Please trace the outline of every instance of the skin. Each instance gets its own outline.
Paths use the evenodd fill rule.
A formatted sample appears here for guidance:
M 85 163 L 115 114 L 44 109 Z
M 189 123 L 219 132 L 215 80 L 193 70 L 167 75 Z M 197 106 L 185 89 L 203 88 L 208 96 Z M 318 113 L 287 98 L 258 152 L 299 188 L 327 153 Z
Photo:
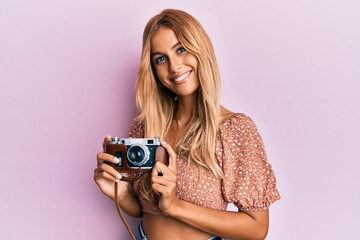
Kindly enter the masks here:
M 152 52 L 151 59 L 155 67 L 156 75 L 163 85 L 177 95 L 178 99 L 178 103 L 177 110 L 175 114 L 175 118 L 181 128 L 184 126 L 192 116 L 195 110 L 194 103 L 196 96 L 196 92 L 200 85 L 197 76 L 198 63 L 195 56 L 187 52 L 183 46 L 179 42 L 174 32 L 170 28 L 162 27 L 156 32 L 152 38 L 151 43 Z M 175 79 L 184 78 L 179 81 Z
M 116 162 L 116 158 L 106 153 L 99 153 L 97 157 L 98 165 L 94 172 L 94 179 L 103 193 L 114 200 L 113 190 L 115 181 L 119 181 L 119 204 L 125 212 L 132 216 L 142 216 L 144 230 L 148 238 L 159 240 L 166 239 L 181 240 L 185 235 L 187 239 L 203 240 L 215 235 L 230 239 L 264 239 L 267 234 L 269 222 L 269 214 L 268 210 L 253 212 L 230 212 L 205 208 L 176 198 L 176 177 L 177 173 L 176 164 L 177 156 L 173 149 L 177 135 L 188 123 L 196 109 L 196 93 L 199 86 L 199 81 L 197 77 L 197 70 L 198 66 L 197 59 L 183 48 L 172 29 L 163 27 L 156 32 L 151 40 L 152 54 L 151 58 L 158 78 L 162 84 L 178 96 L 178 104 L 175 116 L 175 120 L 172 124 L 170 134 L 166 137 L 167 141 L 160 144 L 169 152 L 169 166 L 164 165 L 160 162 L 156 163 L 151 174 L 152 189 L 160 196 L 159 203 L 159 208 L 167 214 L 167 216 L 142 213 L 140 204 L 136 196 L 128 190 L 128 183 L 120 181 L 121 175 L 113 168 L 103 162 Z M 225 120 L 234 114 L 223 107 L 221 113 L 221 121 Z M 111 139 L 108 135 L 104 140 L 104 144 Z M 158 176 L 159 172 L 163 172 L 163 176 Z

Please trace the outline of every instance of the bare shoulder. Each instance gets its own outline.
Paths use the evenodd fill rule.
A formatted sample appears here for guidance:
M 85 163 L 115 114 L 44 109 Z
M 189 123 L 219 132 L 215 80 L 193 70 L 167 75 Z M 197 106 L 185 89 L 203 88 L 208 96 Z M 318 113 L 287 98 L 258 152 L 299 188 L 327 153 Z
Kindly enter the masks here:
M 232 117 L 235 113 L 223 107 L 221 107 L 220 112 L 220 123 L 224 122 L 225 121 Z

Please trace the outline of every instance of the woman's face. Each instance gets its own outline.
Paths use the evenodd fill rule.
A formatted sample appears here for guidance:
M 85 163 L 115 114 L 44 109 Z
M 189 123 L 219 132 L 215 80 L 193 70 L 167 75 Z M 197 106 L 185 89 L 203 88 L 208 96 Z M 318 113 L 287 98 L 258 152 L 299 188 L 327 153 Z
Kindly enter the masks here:
M 199 87 L 199 80 L 197 76 L 197 71 L 198 63 L 196 57 L 192 54 L 186 51 L 186 49 L 181 45 L 172 29 L 167 27 L 161 27 L 154 35 L 151 40 L 151 60 L 155 68 L 156 74 L 161 83 L 179 97 L 183 97 L 193 95 Z

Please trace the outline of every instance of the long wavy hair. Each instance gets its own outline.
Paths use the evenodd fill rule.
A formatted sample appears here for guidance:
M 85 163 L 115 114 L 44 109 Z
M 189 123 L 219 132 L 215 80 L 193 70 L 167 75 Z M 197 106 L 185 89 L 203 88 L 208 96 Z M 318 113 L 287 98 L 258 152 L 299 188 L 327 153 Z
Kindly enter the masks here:
M 197 73 L 200 85 L 197 91 L 196 113 L 190 121 L 191 122 L 176 142 L 174 150 L 180 157 L 208 169 L 217 177 L 223 177 L 223 173 L 215 158 L 215 142 L 219 124 L 220 114 L 220 76 L 214 50 L 210 39 L 201 24 L 192 16 L 184 11 L 172 9 L 165 9 L 159 14 L 151 18 L 144 29 L 142 47 L 142 52 L 140 66 L 136 86 L 136 100 L 140 113 L 137 119 L 144 124 L 144 137 L 151 137 L 158 136 L 165 140 L 173 120 L 176 109 L 176 96 L 171 91 L 164 87 L 160 86 L 151 59 L 151 39 L 158 29 L 162 27 L 167 27 L 172 29 L 179 41 L 186 50 L 197 58 L 198 64 L 198 69 Z

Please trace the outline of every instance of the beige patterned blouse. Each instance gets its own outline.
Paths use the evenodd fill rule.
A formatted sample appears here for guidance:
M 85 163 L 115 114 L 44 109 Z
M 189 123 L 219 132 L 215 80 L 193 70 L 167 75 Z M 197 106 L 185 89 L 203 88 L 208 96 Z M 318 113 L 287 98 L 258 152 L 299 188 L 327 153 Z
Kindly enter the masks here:
M 221 210 L 226 210 L 228 203 L 232 203 L 242 211 L 258 211 L 267 209 L 269 205 L 281 198 L 276 187 L 276 179 L 272 168 L 267 159 L 263 143 L 258 131 L 253 121 L 247 115 L 240 113 L 236 113 L 228 119 L 221 123 L 219 129 L 216 140 L 215 156 L 225 175 L 224 179 L 216 178 L 210 171 L 191 162 L 190 163 L 178 157 L 177 162 L 177 197 L 183 200 L 201 206 Z M 158 200 L 157 195 L 152 196 L 153 202 L 140 197 L 138 182 L 135 182 L 133 187 L 138 196 L 141 203 L 143 212 L 158 214 L 162 214 L 162 212 L 158 207 Z M 144 128 L 142 123 L 133 120 L 130 131 L 129 136 L 136 138 L 143 137 L 144 133 Z

